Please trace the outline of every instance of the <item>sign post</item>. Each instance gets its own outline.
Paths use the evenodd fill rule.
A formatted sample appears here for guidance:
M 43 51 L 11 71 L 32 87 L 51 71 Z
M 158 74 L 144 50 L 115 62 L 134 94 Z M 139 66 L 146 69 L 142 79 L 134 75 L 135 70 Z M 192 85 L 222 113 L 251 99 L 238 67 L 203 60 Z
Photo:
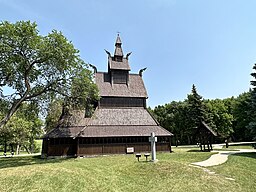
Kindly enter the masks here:
M 152 155 L 150 156 L 152 156 L 152 160 L 150 161 L 154 162 L 157 162 L 158 160 L 156 158 L 156 147 L 157 137 L 156 137 L 154 132 L 152 132 L 151 135 L 151 137 L 149 137 L 149 142 L 151 142 L 151 151 Z

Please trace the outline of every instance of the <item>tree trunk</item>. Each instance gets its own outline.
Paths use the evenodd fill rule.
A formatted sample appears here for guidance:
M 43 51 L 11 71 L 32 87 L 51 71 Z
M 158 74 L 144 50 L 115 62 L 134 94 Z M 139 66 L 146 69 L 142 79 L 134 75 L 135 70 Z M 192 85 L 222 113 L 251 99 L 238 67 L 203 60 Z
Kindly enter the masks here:
M 28 154 L 31 154 L 31 152 L 24 144 L 23 148 L 24 147 Z
M 14 103 L 11 108 L 2 120 L 1 119 L 0 125 L 0 129 L 5 126 L 14 113 L 15 113 L 23 101 L 25 101 L 26 98 L 28 94 L 28 90 L 19 100 L 16 100 L 18 101 Z
M 30 144 L 29 149 L 30 153 L 34 153 L 34 138 L 32 137 L 28 140 L 30 140 L 29 143 Z
M 20 151 L 20 146 L 21 145 L 17 144 L 16 151 L 16 155 L 19 155 Z
M 4 146 L 4 154 L 6 157 L 7 151 L 7 144 L 5 139 Z

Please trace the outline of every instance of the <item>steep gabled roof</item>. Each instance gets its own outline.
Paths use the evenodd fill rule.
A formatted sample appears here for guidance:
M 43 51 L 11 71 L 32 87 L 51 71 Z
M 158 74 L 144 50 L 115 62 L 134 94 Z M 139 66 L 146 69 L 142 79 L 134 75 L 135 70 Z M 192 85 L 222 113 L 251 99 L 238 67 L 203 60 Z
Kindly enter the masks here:
M 137 74 L 129 74 L 129 83 L 128 85 L 124 84 L 111 84 L 110 81 L 110 75 L 107 73 L 99 72 L 95 74 L 96 83 L 97 85 L 99 90 L 100 96 L 105 97 L 103 96 L 118 97 L 134 97 L 147 98 L 147 92 L 143 82 L 142 77 Z

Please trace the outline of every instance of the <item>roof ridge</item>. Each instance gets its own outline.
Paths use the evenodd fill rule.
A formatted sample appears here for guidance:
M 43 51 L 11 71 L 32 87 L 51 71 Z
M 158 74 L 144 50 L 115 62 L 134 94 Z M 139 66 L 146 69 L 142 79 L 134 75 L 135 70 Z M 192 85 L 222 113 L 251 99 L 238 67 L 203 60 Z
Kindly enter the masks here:
M 168 130 L 162 127 L 155 117 L 151 114 L 147 108 L 146 109 L 146 110 L 156 123 L 157 125 L 158 126 L 162 129 L 168 132 L 172 135 L 175 135 L 173 134 Z
M 146 107 L 145 109 L 156 123 L 158 126 L 160 125 L 158 121 L 156 119 L 149 111 Z
M 202 121 L 202 124 L 215 136 L 219 135 L 218 134 L 218 133 L 213 130 L 205 121 Z

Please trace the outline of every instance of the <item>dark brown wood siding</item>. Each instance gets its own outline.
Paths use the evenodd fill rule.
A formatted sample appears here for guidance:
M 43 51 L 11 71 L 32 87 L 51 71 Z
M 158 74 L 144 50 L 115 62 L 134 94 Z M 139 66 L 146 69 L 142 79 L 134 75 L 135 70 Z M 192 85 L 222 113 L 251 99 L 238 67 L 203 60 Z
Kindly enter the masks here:
M 125 154 L 128 147 L 134 147 L 134 153 L 146 152 L 150 152 L 151 150 L 151 146 L 149 142 L 147 143 L 139 143 L 119 144 L 80 144 L 79 147 L 78 156 L 90 155 L 105 154 Z M 170 144 L 168 143 L 157 143 L 156 148 L 158 152 L 169 152 L 171 151 Z
M 118 70 L 112 70 L 112 76 L 114 85 L 115 84 L 127 84 L 128 82 L 128 71 Z
M 149 141 L 148 143 L 148 137 L 120 137 L 116 138 L 79 138 L 79 147 L 78 156 L 88 155 L 105 154 L 125 154 L 128 147 L 134 147 L 134 151 L 135 153 L 144 152 L 150 152 L 151 150 L 151 145 Z M 156 145 L 157 151 L 166 151 L 170 152 L 171 150 L 170 142 L 167 142 L 167 137 L 159 137 L 159 141 Z
M 47 155 L 48 156 L 75 156 L 77 151 L 77 144 L 76 139 L 70 138 L 52 138 L 48 140 Z
M 44 144 L 43 153 L 47 154 L 47 156 L 81 156 L 90 155 L 111 154 L 125 154 L 128 147 L 134 147 L 134 153 L 145 152 L 151 152 L 151 145 L 148 141 L 148 137 L 117 137 L 115 138 L 79 138 L 75 139 L 69 138 L 52 138 L 48 140 L 44 139 Z M 157 151 L 171 151 L 170 142 L 166 142 L 166 137 L 159 137 L 159 142 L 157 142 L 156 147 Z
M 99 103 L 100 107 L 146 107 L 145 104 L 146 103 L 145 100 L 147 99 L 143 98 L 134 98 L 116 97 L 102 97 Z

